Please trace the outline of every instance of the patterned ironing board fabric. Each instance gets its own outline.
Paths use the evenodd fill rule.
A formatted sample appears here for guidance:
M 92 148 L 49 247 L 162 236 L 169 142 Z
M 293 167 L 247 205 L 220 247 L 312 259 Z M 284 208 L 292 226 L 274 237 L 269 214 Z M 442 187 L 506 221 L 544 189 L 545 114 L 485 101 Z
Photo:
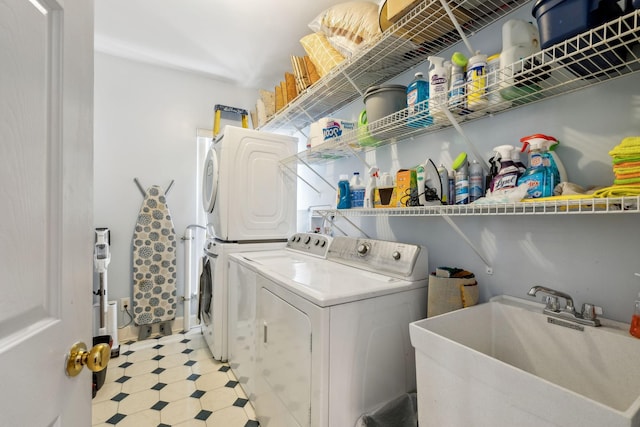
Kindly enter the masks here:
M 135 325 L 144 325 L 171 320 L 175 319 L 176 305 L 176 237 L 170 213 L 166 203 L 164 191 L 158 186 L 154 185 L 147 190 L 138 217 L 133 238 L 133 298 L 132 303 Z

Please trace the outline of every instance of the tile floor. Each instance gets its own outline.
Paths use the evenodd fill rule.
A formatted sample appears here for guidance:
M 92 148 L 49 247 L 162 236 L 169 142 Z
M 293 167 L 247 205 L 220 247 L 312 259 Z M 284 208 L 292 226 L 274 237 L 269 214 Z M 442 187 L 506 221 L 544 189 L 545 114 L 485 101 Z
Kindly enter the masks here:
M 186 333 L 161 337 L 121 345 L 120 356 L 109 361 L 105 382 L 93 400 L 92 427 L 109 427 L 115 425 L 119 427 L 258 427 L 254 410 L 227 364 L 214 360 L 198 327 Z

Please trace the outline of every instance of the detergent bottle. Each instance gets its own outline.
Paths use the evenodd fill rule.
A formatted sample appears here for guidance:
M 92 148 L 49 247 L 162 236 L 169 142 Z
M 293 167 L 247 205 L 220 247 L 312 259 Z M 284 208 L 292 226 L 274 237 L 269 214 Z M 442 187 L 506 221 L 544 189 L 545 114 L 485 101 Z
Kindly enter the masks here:
M 349 176 L 345 174 L 344 175 L 340 175 L 338 184 L 337 201 L 337 209 L 347 209 L 351 208 L 351 198 L 349 184 Z
M 506 190 L 515 188 L 517 186 L 517 182 L 519 175 L 519 171 L 517 165 L 516 167 L 511 159 L 511 153 L 514 148 L 512 145 L 502 145 L 494 148 L 495 153 L 494 159 L 500 161 L 500 168 L 497 174 L 492 180 L 490 186 L 490 190 L 493 192 L 501 190 Z
M 364 206 L 365 188 L 361 181 L 359 172 L 354 172 L 349 184 L 351 203 L 351 208 L 361 208 Z
M 441 122 L 446 120 L 446 116 L 442 110 L 447 108 L 449 84 L 449 69 L 450 63 L 441 57 L 433 56 L 427 58 L 430 63 L 429 74 L 429 110 L 434 122 Z
M 528 196 L 532 198 L 548 197 L 553 195 L 553 174 L 551 168 L 546 163 L 544 152 L 546 152 L 543 143 L 544 139 L 536 138 L 528 141 L 529 149 L 529 167 L 518 181 L 518 185 L 526 183 Z
M 423 72 L 416 72 L 414 80 L 409 85 L 407 88 L 407 95 L 408 125 L 412 127 L 425 127 L 432 124 L 432 119 L 429 115 L 428 101 L 429 97 L 429 83 L 423 79 Z
M 377 179 L 379 176 L 379 169 L 374 166 L 368 170 L 369 179 L 367 185 L 365 189 L 364 200 L 363 204 L 364 208 L 373 208 L 374 206 L 375 190 L 377 186 Z

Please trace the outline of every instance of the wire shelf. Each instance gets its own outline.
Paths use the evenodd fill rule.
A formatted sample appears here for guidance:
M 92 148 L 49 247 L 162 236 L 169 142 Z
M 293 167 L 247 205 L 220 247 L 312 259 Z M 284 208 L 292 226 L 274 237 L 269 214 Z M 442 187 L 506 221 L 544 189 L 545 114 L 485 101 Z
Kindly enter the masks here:
M 577 36 L 564 41 L 514 63 L 486 73 L 486 107 L 473 111 L 457 108 L 450 98 L 446 107 L 453 113 L 457 122 L 467 122 L 545 99 L 572 92 L 626 75 L 640 71 L 640 9 Z M 343 136 L 286 159 L 285 162 L 295 161 L 299 156 L 303 156 L 312 164 L 348 156 L 353 152 L 363 152 L 417 136 L 433 132 L 452 125 L 441 111 L 428 116 L 428 100 L 416 105 L 417 115 L 410 116 L 407 108 L 354 130 L 344 132 Z
M 587 199 L 536 201 L 490 204 L 438 205 L 414 207 L 363 209 L 362 208 L 321 210 L 314 211 L 322 216 L 351 217 L 360 217 L 381 216 L 385 217 L 408 216 L 470 216 L 529 215 L 587 214 L 636 213 L 640 212 L 640 196 L 632 197 L 604 198 L 591 198 Z
M 461 37 L 444 11 L 439 0 L 424 0 L 363 49 L 350 58 L 346 59 L 329 73 L 301 94 L 286 107 L 277 113 L 259 128 L 268 131 L 293 128 L 301 130 L 313 122 L 334 112 L 362 96 L 368 87 L 382 83 L 424 61 L 431 55 L 435 55 L 461 41 Z M 532 0 L 448 0 L 449 6 L 465 34 L 473 34 L 504 16 L 525 5 Z

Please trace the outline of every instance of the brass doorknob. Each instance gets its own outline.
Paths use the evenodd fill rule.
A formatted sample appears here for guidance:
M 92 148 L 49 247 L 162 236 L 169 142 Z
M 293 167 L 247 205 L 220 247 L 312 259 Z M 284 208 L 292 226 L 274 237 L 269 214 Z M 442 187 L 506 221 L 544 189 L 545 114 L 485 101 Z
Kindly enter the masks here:
M 110 359 L 110 346 L 105 343 L 96 344 L 92 349 L 88 351 L 85 343 L 81 342 L 77 342 L 72 347 L 67 357 L 66 370 L 67 375 L 73 377 L 79 374 L 85 365 L 93 372 L 98 372 L 106 368 Z

